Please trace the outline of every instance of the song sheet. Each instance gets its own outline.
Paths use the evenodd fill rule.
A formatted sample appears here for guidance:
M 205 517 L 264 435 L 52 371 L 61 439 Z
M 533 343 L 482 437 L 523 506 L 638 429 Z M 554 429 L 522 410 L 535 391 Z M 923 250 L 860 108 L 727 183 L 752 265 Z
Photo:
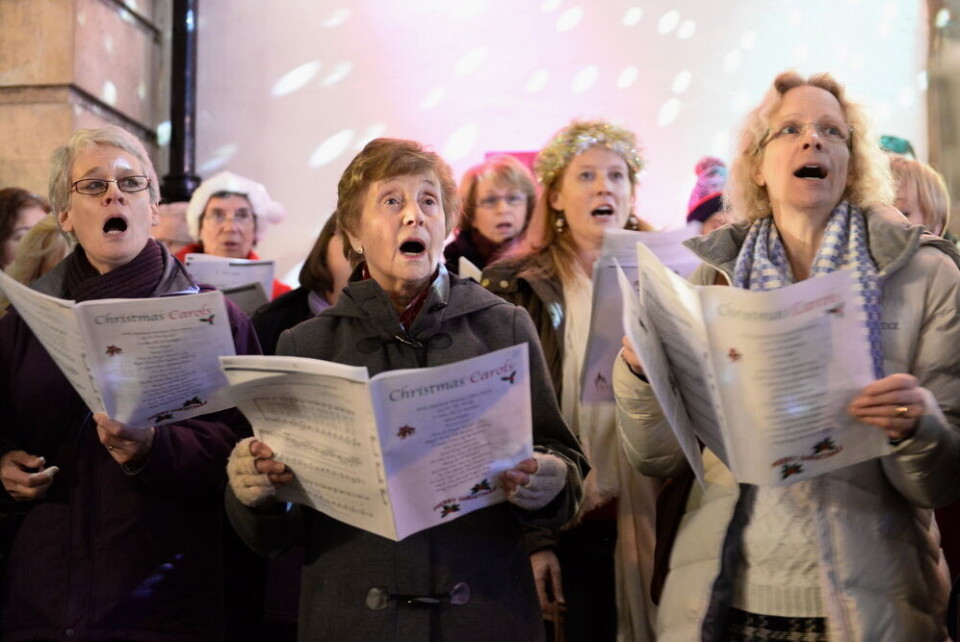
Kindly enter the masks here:
M 613 395 L 611 379 L 614 360 L 622 345 L 623 327 L 621 322 L 623 306 L 616 269 L 622 269 L 631 282 L 637 283 L 636 245 L 640 241 L 653 250 L 663 264 L 682 276 L 688 277 L 699 262 L 695 255 L 682 245 L 682 241 L 695 234 L 695 228 L 687 227 L 677 230 L 658 232 L 641 232 L 625 230 L 609 230 L 605 231 L 601 254 L 593 268 L 592 303 L 590 327 L 581 375 L 580 389 L 581 402 L 613 402 Z
M 222 359 L 223 369 L 231 383 L 237 407 L 249 418 L 257 437 L 266 443 L 295 474 L 295 482 L 282 488 L 278 496 L 283 500 L 306 505 L 348 524 L 396 541 L 423 529 L 446 523 L 473 511 L 506 500 L 498 476 L 532 454 L 532 422 L 528 368 L 528 346 L 524 343 L 445 366 L 385 372 L 368 379 L 366 369 L 299 357 L 232 357 Z
M 236 354 L 222 293 L 215 291 L 201 294 L 138 299 L 101 299 L 78 303 L 49 296 L 33 290 L 0 273 L 0 287 L 92 412 L 103 412 L 112 418 L 135 428 L 142 428 L 176 421 L 233 406 L 224 390 L 227 382 L 220 369 L 218 356 Z
M 268 294 L 272 293 L 275 266 L 273 260 L 252 260 L 221 257 L 203 253 L 190 253 L 185 256 L 184 263 L 188 271 L 198 283 L 208 284 L 221 290 L 234 288 L 256 282 L 261 284 L 264 292 Z
M 640 281 L 637 323 L 628 323 L 625 329 L 638 350 L 651 384 L 689 460 L 696 462 L 699 456 L 689 452 L 696 437 L 730 467 L 738 481 L 766 486 L 785 485 L 889 453 L 890 448 L 883 431 L 854 419 L 845 409 L 855 394 L 873 379 L 866 323 L 856 298 L 852 273 L 842 270 L 776 290 L 757 292 L 722 286 L 695 287 L 662 265 L 652 252 L 639 243 L 637 247 Z

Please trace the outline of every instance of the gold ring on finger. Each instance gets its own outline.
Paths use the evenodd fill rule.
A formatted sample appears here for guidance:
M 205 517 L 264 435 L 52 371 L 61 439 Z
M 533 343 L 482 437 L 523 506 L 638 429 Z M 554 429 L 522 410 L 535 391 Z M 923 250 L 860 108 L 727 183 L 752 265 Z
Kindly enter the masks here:
M 897 418 L 905 418 L 907 415 L 909 410 L 908 406 L 901 406 L 896 408 L 896 414 Z

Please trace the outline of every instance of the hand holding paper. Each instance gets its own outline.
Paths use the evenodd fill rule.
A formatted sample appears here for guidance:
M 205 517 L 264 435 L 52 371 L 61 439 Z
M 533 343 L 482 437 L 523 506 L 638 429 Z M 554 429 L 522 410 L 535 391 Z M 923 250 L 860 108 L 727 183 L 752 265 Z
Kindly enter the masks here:
M 251 436 L 240 441 L 231 453 L 227 466 L 228 479 L 234 493 L 243 504 L 252 507 L 263 507 L 275 501 L 276 487 L 289 483 L 293 479 L 293 475 L 284 464 L 273 459 L 273 451 L 264 443 Z
M 885 430 L 889 439 L 902 440 L 911 437 L 916 430 L 918 421 L 926 412 L 926 403 L 925 396 L 916 377 L 905 373 L 897 373 L 872 382 L 862 389 L 849 406 L 850 413 L 859 420 Z

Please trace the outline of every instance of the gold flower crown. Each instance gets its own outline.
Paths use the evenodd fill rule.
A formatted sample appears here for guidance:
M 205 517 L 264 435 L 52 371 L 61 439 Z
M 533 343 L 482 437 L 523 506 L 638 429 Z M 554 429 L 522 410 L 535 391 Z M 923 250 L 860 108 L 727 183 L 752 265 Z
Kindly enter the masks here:
M 534 166 L 534 170 L 540 183 L 545 187 L 550 186 L 560 172 L 568 165 L 573 157 L 582 154 L 590 148 L 596 146 L 604 147 L 622 156 L 628 167 L 631 174 L 631 182 L 635 183 L 644 166 L 643 158 L 637 148 L 635 135 L 625 128 L 603 121 L 574 121 L 557 132 L 551 140 L 538 154 Z

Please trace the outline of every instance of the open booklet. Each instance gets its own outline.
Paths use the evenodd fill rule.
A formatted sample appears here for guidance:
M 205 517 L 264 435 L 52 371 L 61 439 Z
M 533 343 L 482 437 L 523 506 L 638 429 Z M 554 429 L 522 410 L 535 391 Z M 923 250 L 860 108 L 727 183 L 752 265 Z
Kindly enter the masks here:
M 699 440 L 725 462 L 738 481 L 764 486 L 786 485 L 891 452 L 884 431 L 854 419 L 845 409 L 854 396 L 873 379 L 866 323 L 854 289 L 854 277 L 846 269 L 771 291 L 757 292 L 722 286 L 695 287 L 662 265 L 649 249 L 638 243 L 637 250 L 640 278 L 639 297 L 628 277 L 619 273 L 625 303 L 624 326 L 663 410 L 697 476 L 704 480 Z
M 696 228 L 690 226 L 681 229 L 659 232 L 643 232 L 624 230 L 605 230 L 600 258 L 594 264 L 592 279 L 592 302 L 589 333 L 580 380 L 580 397 L 582 402 L 614 402 L 611 379 L 613 364 L 622 344 L 622 302 L 618 284 L 617 271 L 618 265 L 633 283 L 637 283 L 636 245 L 640 241 L 653 251 L 662 263 L 683 277 L 689 276 L 700 262 L 695 254 L 682 245 L 682 241 L 696 234 Z
M 528 368 L 528 345 L 524 343 L 445 366 L 390 371 L 368 378 L 366 368 L 296 357 L 228 357 L 221 359 L 238 407 L 252 423 L 255 432 L 296 475 L 294 482 L 278 491 L 279 499 L 306 505 L 348 524 L 396 541 L 416 532 L 505 500 L 498 474 L 532 455 L 532 420 Z
M 112 418 L 137 429 L 168 423 L 230 407 L 234 405 L 224 390 L 227 382 L 219 366 L 218 356 L 236 354 L 222 293 L 216 291 L 200 294 L 139 299 L 101 299 L 78 303 L 49 296 L 33 290 L 0 272 L 0 287 L 92 412 L 103 412 Z
M 274 260 L 253 260 L 222 257 L 203 253 L 190 253 L 185 256 L 184 263 L 188 271 L 197 282 L 211 285 L 220 290 L 227 290 L 253 283 L 260 283 L 266 299 L 261 303 L 266 303 L 272 291 L 275 267 Z

